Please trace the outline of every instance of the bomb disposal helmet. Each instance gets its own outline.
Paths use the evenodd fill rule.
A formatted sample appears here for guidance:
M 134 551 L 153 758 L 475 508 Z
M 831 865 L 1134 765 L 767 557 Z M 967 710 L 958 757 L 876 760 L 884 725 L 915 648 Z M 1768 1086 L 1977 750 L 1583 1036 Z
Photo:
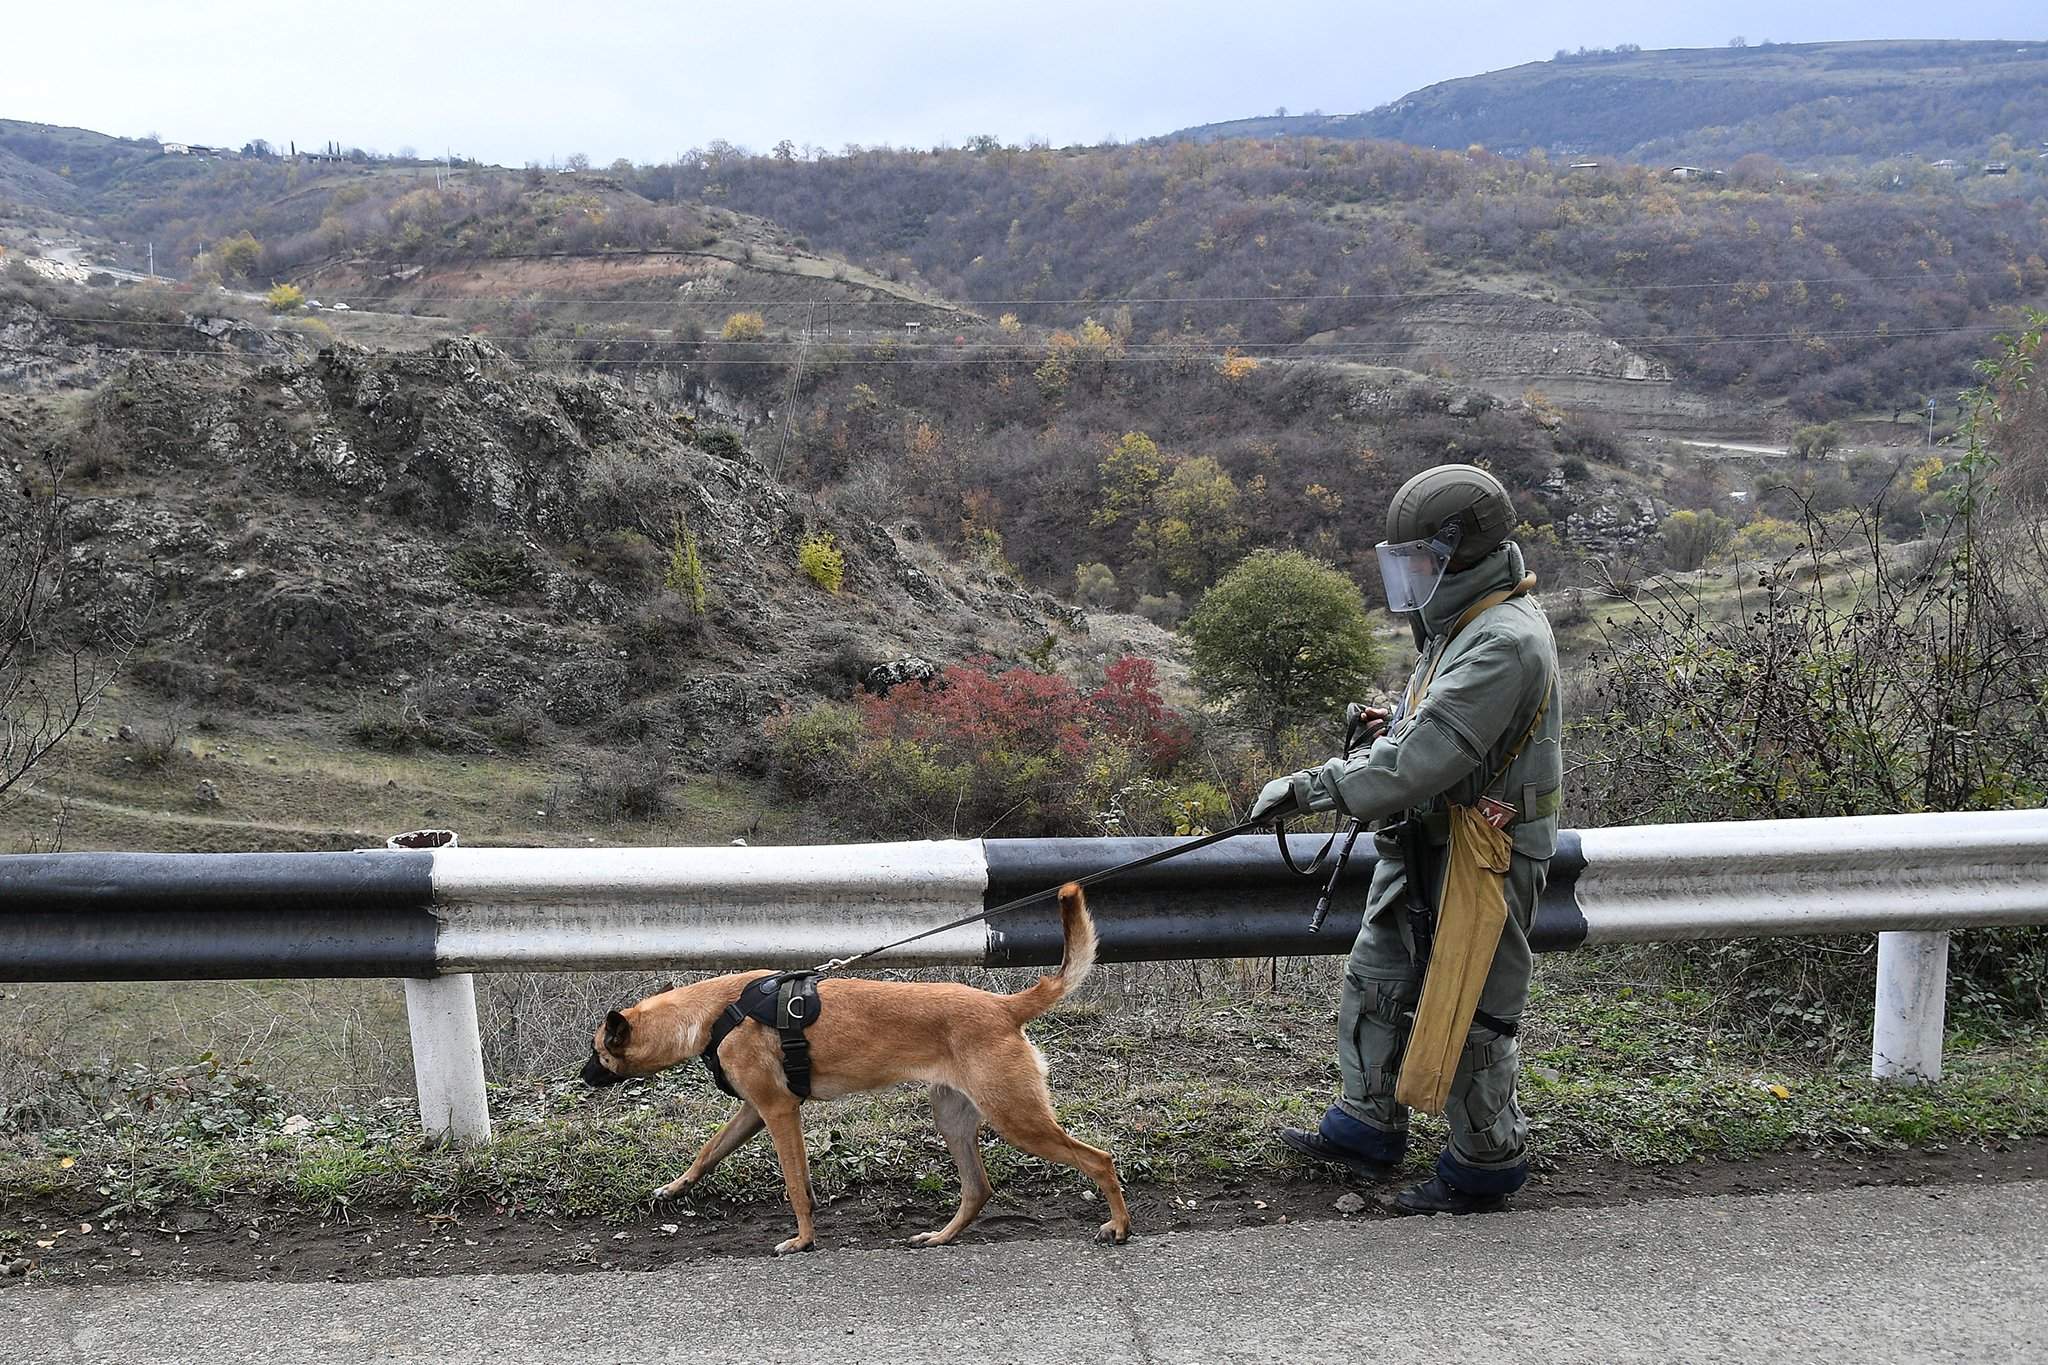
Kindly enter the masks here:
M 1446 572 L 1472 567 L 1506 541 L 1514 522 L 1513 505 L 1504 487 L 1489 472 L 1468 464 L 1445 464 L 1418 473 L 1398 490 L 1388 508 L 1385 540 L 1376 547 L 1390 608 L 1395 613 L 1417 612 L 1430 600 Z

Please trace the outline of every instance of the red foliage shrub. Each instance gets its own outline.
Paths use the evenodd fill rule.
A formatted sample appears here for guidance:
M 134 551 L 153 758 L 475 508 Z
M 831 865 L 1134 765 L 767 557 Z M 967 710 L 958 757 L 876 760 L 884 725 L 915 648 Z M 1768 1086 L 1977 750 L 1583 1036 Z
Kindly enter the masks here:
M 1158 689 L 1156 666 L 1152 660 L 1128 654 L 1107 668 L 1104 683 L 1089 695 L 1088 702 L 1102 730 L 1128 743 L 1148 758 L 1155 771 L 1169 770 L 1185 755 L 1192 739 L 1187 724 L 1166 707 Z
M 1182 815 L 1167 799 L 1176 789 L 1163 779 L 1189 746 L 1188 727 L 1163 704 L 1151 662 L 1128 656 L 1110 667 L 1102 686 L 1085 693 L 1065 678 L 1024 668 L 997 670 L 987 658 L 947 668 L 931 683 L 908 684 L 850 706 L 829 703 L 770 727 L 783 780 L 807 796 L 831 799 L 849 821 L 886 833 L 921 827 L 935 834 L 1065 834 L 1128 826 L 1138 805 L 1171 830 Z

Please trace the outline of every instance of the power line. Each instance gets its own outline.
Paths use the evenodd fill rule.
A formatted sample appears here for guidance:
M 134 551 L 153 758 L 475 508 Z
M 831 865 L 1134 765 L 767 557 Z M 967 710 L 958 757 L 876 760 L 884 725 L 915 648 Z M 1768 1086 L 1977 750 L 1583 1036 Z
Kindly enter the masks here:
M 506 363 L 532 367 L 593 370 L 705 368 L 786 364 L 782 356 L 694 356 L 689 359 L 630 359 L 602 356 L 548 358 L 508 351 L 501 339 L 486 340 Z M 847 356 L 828 358 L 818 363 L 831 368 L 863 368 L 887 366 L 1041 366 L 1049 358 L 1042 353 L 1006 355 L 940 353 L 926 356 Z M 1078 364 L 1123 365 L 1153 363 L 1220 362 L 1230 358 L 1227 350 L 1153 350 L 1076 358 Z M 1430 353 L 1428 346 L 1403 350 L 1383 349 L 1329 353 L 1320 351 L 1282 357 L 1266 357 L 1292 363 L 1331 360 L 1368 365 L 1378 363 L 1394 366 Z M 1974 326 L 1900 331 L 1829 334 L 1829 339 L 1896 342 L 1935 336 L 2003 331 L 2003 326 Z M 197 359 L 231 359 L 246 353 L 167 347 L 153 348 L 110 343 L 91 343 L 122 354 L 180 356 Z M 1757 338 L 1721 338 L 1683 343 L 1671 349 L 1694 351 L 1725 345 L 1755 345 Z M 1602 377 L 1598 372 L 1588 369 L 1571 372 L 1525 372 L 1531 377 Z M 420 355 L 424 351 L 392 352 L 396 355 Z
M 2017 324 L 2008 322 L 1920 327 L 1876 325 L 1853 329 L 1815 330 L 1792 328 L 1760 332 L 1639 334 L 1486 329 L 1486 338 L 1541 342 L 1576 336 L 1619 345 L 1690 348 L 1697 346 L 1852 339 L 1890 339 L 2003 331 Z M 1307 359 L 1357 350 L 1377 353 L 1443 349 L 1439 341 L 1386 339 L 1327 342 L 1204 342 L 1202 353 L 1231 351 L 1243 355 Z M 752 340 L 622 336 L 542 338 L 566 345 L 714 347 L 748 348 L 751 352 L 803 350 L 834 343 L 832 337 L 805 337 Z M 1045 342 L 973 342 L 972 353 L 957 356 L 962 364 L 991 358 L 991 351 L 1040 361 L 1057 353 Z M 196 330 L 191 322 L 165 319 L 132 319 L 45 313 L 45 319 L 124 327 L 150 327 Z M 953 344 L 901 340 L 901 333 L 870 332 L 854 341 L 874 344 L 886 339 L 894 349 L 954 353 L 960 349 Z M 1199 353 L 1180 343 L 1136 342 L 1118 346 L 1115 355 L 1176 357 Z M 528 343 L 531 338 L 484 336 L 471 338 L 496 346 Z M 303 336 L 307 334 L 259 329 L 266 336 Z M 1078 358 L 1093 361 L 1112 357 L 1084 356 Z
M 1053 306 L 1111 308 L 1123 305 L 1372 301 L 1490 297 L 1542 302 L 1547 300 L 1471 287 L 1437 289 L 1279 294 L 980 299 L 937 302 L 897 297 L 772 299 L 678 298 L 621 299 L 584 296 L 521 298 L 494 295 L 426 294 L 413 296 L 407 303 L 505 302 L 541 306 L 589 305 L 632 306 L 695 303 L 731 308 L 800 307 L 819 304 L 849 307 L 915 307 L 946 311 L 1002 307 Z M 1905 281 L 1953 282 L 1960 273 L 1964 279 L 2005 274 L 2003 267 L 1993 271 L 1925 272 L 1883 276 L 1807 277 L 1679 283 L 1625 284 L 1576 283 L 1560 291 L 1567 294 L 1643 293 L 1805 285 L 1812 286 L 1890 283 Z M 385 301 L 385 295 L 323 291 L 327 296 L 344 301 Z M 601 253 L 586 259 L 631 258 L 632 253 Z M 848 282 L 846 287 L 879 290 L 875 287 Z

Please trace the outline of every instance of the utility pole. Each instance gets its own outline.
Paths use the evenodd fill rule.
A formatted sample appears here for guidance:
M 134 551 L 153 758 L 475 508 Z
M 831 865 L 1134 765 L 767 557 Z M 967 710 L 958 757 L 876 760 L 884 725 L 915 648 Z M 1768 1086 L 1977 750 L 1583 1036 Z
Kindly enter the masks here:
M 774 477 L 781 480 L 786 458 L 787 443 L 805 360 L 813 329 L 817 301 L 812 299 L 807 310 L 798 355 L 792 369 L 775 464 Z
M 1927 447 L 1931 450 L 1933 439 L 1933 434 L 1937 408 L 1937 400 L 1930 395 L 1927 406 L 1927 436 L 1926 441 Z
M 148 274 L 150 278 L 155 279 L 154 262 L 154 251 L 153 241 L 148 244 Z

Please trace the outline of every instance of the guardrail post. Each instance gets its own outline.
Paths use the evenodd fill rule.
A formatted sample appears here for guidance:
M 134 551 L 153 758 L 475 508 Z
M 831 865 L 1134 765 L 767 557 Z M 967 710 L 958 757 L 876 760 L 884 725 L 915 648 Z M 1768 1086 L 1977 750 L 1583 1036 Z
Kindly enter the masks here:
M 1875 1079 L 1916 1085 L 1941 1079 L 1949 935 L 1947 931 L 1895 931 L 1879 933 L 1871 1076 Z
M 430 979 L 406 978 L 404 983 L 421 1118 L 428 1135 L 468 1143 L 488 1142 L 491 1138 L 473 979 L 470 974 L 453 974 Z

